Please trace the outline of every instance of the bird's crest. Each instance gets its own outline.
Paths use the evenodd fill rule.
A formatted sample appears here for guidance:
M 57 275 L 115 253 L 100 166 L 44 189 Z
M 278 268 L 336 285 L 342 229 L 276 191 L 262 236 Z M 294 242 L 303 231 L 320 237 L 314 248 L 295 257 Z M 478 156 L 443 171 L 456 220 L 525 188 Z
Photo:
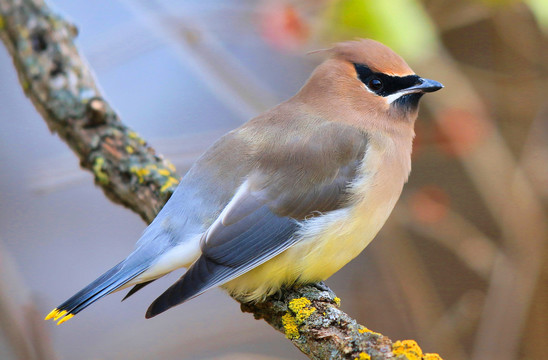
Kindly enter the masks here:
M 359 39 L 359 40 L 343 42 L 337 44 L 329 50 L 334 56 L 341 58 L 355 64 L 361 64 L 367 66 L 371 71 L 394 76 L 405 76 L 415 74 L 409 66 L 401 57 L 388 47 L 381 43 L 370 39 Z

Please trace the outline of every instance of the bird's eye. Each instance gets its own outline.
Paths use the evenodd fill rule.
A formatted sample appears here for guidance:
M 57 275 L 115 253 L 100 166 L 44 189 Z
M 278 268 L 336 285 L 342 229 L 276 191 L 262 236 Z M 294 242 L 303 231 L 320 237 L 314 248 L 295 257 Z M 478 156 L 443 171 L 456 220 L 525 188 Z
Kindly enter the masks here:
M 373 77 L 375 78 L 370 79 L 367 84 L 368 88 L 373 91 L 376 92 L 382 89 L 383 87 L 383 83 L 379 78 Z

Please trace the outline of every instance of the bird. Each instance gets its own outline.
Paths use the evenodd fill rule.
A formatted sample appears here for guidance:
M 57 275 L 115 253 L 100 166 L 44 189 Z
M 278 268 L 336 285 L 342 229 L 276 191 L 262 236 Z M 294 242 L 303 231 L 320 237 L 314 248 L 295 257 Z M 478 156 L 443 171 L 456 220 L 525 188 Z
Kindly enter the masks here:
M 150 305 L 144 317 L 151 318 L 218 285 L 240 301 L 256 302 L 276 293 L 283 287 L 319 282 L 327 279 L 362 252 L 381 229 L 394 207 L 410 174 L 412 145 L 419 101 L 424 94 L 444 88 L 441 83 L 416 75 L 406 62 L 390 48 L 372 39 L 358 39 L 335 44 L 329 49 L 319 50 L 327 57 L 313 72 L 301 89 L 292 97 L 224 135 L 200 156 L 180 182 L 171 197 L 143 233 L 130 255 L 52 311 L 45 318 L 63 323 L 106 295 L 132 286 L 125 299 L 157 279 L 179 268 L 186 268 L 186 272 Z

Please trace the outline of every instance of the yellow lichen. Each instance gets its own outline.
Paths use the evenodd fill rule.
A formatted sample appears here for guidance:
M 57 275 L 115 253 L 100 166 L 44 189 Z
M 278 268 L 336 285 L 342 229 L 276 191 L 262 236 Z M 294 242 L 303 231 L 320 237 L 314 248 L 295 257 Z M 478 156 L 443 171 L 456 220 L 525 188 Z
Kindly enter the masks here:
M 109 181 L 108 176 L 103 170 L 103 166 L 105 163 L 105 159 L 102 157 L 97 157 L 95 160 L 92 168 L 98 182 L 102 184 L 108 184 Z
M 440 356 L 439 354 L 433 353 L 428 353 L 424 355 L 423 360 L 443 360 Z
M 303 322 L 309 317 L 316 311 L 316 308 L 312 307 L 310 308 L 306 308 L 299 311 L 296 315 L 296 320 L 297 320 L 299 324 Z
M 297 324 L 296 320 L 291 314 L 287 313 L 282 317 L 282 323 L 284 328 L 285 336 L 289 339 L 295 339 L 299 337 L 298 325 Z
M 132 131 L 131 130 L 128 134 L 128 137 L 131 139 L 135 140 L 141 145 L 142 145 L 146 144 L 145 140 L 140 137 L 136 132 Z
M 371 358 L 372 357 L 368 354 L 364 352 L 361 352 L 358 357 L 357 359 L 362 360 L 370 360 Z
M 140 184 L 141 183 L 143 183 L 145 179 L 145 176 L 147 176 L 150 174 L 150 170 L 146 168 L 140 168 L 136 166 L 134 166 L 130 168 L 130 170 L 131 172 L 138 176 Z
M 335 297 L 333 300 L 337 306 L 340 306 L 341 304 L 341 299 L 339 297 Z
M 302 298 L 297 298 L 290 301 L 289 306 L 288 304 L 289 309 L 296 313 L 303 308 L 310 305 L 311 304 L 310 300 L 304 297 L 300 297 Z
M 178 184 L 179 182 L 180 181 L 176 178 L 170 176 L 161 188 L 160 191 L 160 192 L 164 192 L 170 188 L 171 187 Z
M 156 179 L 160 176 L 163 178 L 158 180 L 164 182 L 160 189 L 161 192 L 164 192 L 168 190 L 179 183 L 179 179 L 169 175 L 171 174 L 168 170 L 164 169 L 159 169 L 156 164 L 150 164 L 145 167 L 133 166 L 130 168 L 130 172 L 134 174 L 138 177 L 140 183 L 145 182 L 146 178 Z
M 377 335 L 381 336 L 380 335 L 382 334 L 373 331 L 362 325 L 359 325 L 358 331 L 360 334 L 369 333 Z
M 291 300 L 288 305 L 290 311 L 282 317 L 282 323 L 284 327 L 285 333 L 287 338 L 292 339 L 298 338 L 299 334 L 298 327 L 311 315 L 316 311 L 315 307 L 311 306 L 311 302 L 306 298 L 302 297 L 295 299 Z M 294 316 L 291 314 L 292 312 Z
M 4 20 L 2 16 L 0 16 L 0 30 L 4 28 Z
M 396 341 L 393 345 L 393 352 L 395 356 L 403 355 L 409 360 L 421 360 L 423 355 L 422 350 L 414 340 L 404 340 L 402 341 Z
M 303 297 L 291 300 L 288 306 L 291 311 L 295 313 L 295 317 L 298 324 L 300 324 L 311 315 L 316 311 L 316 308 L 311 306 L 310 307 L 311 303 L 309 299 Z
M 129 154 L 133 154 L 134 152 L 134 150 L 132 146 L 128 145 L 125 148 L 126 152 Z

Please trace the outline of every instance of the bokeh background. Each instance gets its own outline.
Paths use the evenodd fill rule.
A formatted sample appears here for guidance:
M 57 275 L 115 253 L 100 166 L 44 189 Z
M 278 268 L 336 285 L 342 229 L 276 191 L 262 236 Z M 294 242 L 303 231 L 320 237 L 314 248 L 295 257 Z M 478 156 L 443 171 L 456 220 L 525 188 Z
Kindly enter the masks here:
M 101 0 L 91 1 L 49 0 L 49 4 L 79 27 L 78 43 L 105 94 L 124 121 L 173 162 L 182 175 L 194 159 L 220 135 L 295 93 L 322 58 L 306 52 L 343 40 L 366 36 L 382 41 L 404 56 L 418 74 L 442 82 L 447 88 L 424 98 L 417 126 L 412 175 L 390 220 L 367 250 L 327 282 L 342 299 L 342 308 L 364 325 L 393 339 L 416 339 L 425 351 L 439 353 L 446 359 L 545 359 L 548 352 L 548 258 L 545 244 L 548 239 L 548 3 L 544 0 L 517 1 L 475 0 L 223 0 Z M 145 226 L 137 215 L 109 202 L 93 183 L 92 175 L 79 169 L 76 157 L 48 129 L 21 89 L 7 51 L 0 45 L 0 359 L 300 359 L 305 358 L 280 334 L 239 310 L 239 305 L 218 288 L 147 322 L 143 315 L 149 303 L 181 274 L 173 274 L 148 287 L 122 304 L 122 293 L 109 296 L 60 327 L 41 321 L 46 313 L 129 253 Z

